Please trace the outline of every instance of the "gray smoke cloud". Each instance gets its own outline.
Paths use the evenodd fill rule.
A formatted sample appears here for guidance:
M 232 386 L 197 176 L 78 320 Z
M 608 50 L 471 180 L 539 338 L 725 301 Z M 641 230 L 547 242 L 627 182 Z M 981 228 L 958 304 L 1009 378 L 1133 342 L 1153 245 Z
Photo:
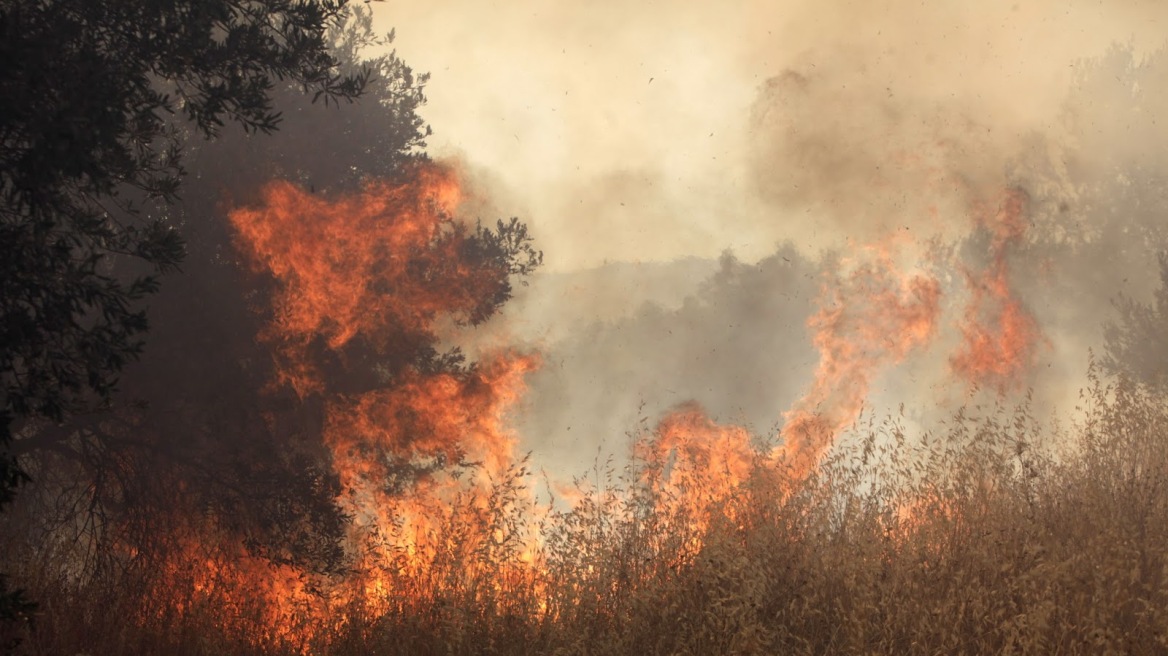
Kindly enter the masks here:
M 627 451 L 626 432 L 643 427 L 642 420 L 655 423 L 669 409 L 688 400 L 698 401 L 711 416 L 754 428 L 761 435 L 773 434 L 778 409 L 796 399 L 817 361 L 803 328 L 817 294 L 818 266 L 787 245 L 758 263 L 743 263 L 727 253 L 716 264 L 716 269 L 675 307 L 661 303 L 671 294 L 655 295 L 627 316 L 592 322 L 546 347 L 544 367 L 530 378 L 529 410 L 518 425 L 524 436 L 539 436 L 533 443 L 537 455 L 572 469 L 590 462 L 598 453 L 622 455 Z M 690 261 L 668 270 L 674 291 L 687 271 L 709 271 L 709 261 Z M 625 284 L 652 283 L 647 272 L 626 271 Z
M 437 131 L 432 146 L 467 163 L 478 195 L 530 222 L 549 264 L 496 322 L 467 344 L 528 343 L 546 354 L 517 422 L 527 445 L 556 462 L 587 464 L 599 445 L 618 452 L 625 431 L 683 401 L 696 399 L 719 421 L 747 423 L 765 435 L 808 386 L 817 361 L 805 320 L 815 311 L 823 272 L 873 242 L 895 243 L 900 265 L 938 277 L 943 292 L 941 324 L 931 345 L 875 379 L 869 404 L 875 412 L 906 403 L 922 425 L 976 396 L 950 369 L 973 279 L 992 264 L 991 235 L 976 223 L 977 210 L 1013 188 L 1029 198 L 1025 238 L 1005 252 L 1011 289 L 1042 331 L 1022 387 L 1032 387 L 1041 412 L 1068 406 L 1081 384 L 1089 348 L 1098 349 L 1117 294 L 1147 301 L 1159 284 L 1154 254 L 1165 247 L 1164 145 L 1168 104 L 1168 57 L 1162 51 L 1168 7 L 1159 2 L 946 2 L 540 3 L 522 0 L 504 5 L 386 2 L 377 19 L 398 28 L 398 53 L 433 76 L 426 115 Z

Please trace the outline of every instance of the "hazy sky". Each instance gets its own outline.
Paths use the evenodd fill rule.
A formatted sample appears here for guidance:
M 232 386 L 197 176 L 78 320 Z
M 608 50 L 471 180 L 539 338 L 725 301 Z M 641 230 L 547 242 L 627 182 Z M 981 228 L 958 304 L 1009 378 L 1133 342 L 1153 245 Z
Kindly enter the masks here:
M 550 270 L 572 269 L 615 260 L 666 260 L 685 255 L 714 256 L 728 247 L 749 261 L 773 252 L 777 241 L 788 238 L 812 251 L 847 239 L 866 239 L 862 218 L 831 222 L 818 213 L 800 213 L 765 191 L 770 182 L 797 184 L 804 159 L 767 158 L 766 144 L 782 137 L 759 129 L 768 81 L 790 69 L 806 75 L 827 71 L 809 110 L 785 117 L 800 121 L 825 120 L 822 131 L 861 143 L 895 131 L 902 137 L 947 138 L 953 128 L 931 117 L 952 109 L 985 131 L 975 146 L 988 152 L 1026 132 L 1058 133 L 1062 101 L 1079 61 L 1100 55 L 1113 43 L 1129 44 L 1139 53 L 1160 46 L 1168 32 L 1168 3 L 1075 1 L 938 2 L 629 2 L 610 0 L 584 2 L 433 0 L 372 3 L 378 30 L 397 29 L 396 51 L 416 70 L 432 73 L 423 115 L 433 127 L 432 154 L 460 156 L 502 214 L 517 214 L 533 226 Z M 901 117 L 890 130 L 886 118 L 868 121 L 864 113 L 878 106 Z M 838 185 L 853 188 L 844 175 Z M 876 146 L 875 158 L 889 154 Z M 917 118 L 929 129 L 912 127 Z

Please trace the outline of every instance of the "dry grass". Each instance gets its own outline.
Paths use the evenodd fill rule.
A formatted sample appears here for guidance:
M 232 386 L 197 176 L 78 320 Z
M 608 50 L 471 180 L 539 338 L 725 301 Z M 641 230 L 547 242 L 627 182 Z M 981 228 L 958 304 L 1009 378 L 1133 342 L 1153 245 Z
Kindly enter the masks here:
M 334 609 L 326 626 L 297 634 L 301 642 L 259 639 L 263 614 L 236 600 L 229 606 L 235 620 L 224 624 L 226 602 L 211 595 L 189 601 L 181 612 L 161 605 L 143 622 L 141 582 L 101 576 L 82 586 L 52 577 L 46 567 L 16 571 L 42 606 L 37 630 L 25 638 L 25 654 L 277 654 L 304 651 L 323 654 L 1099 654 L 1164 653 L 1168 648 L 1168 403 L 1159 395 L 1124 383 L 1108 388 L 1096 381 L 1076 422 L 1062 429 L 1040 428 L 1026 409 L 959 415 L 924 440 L 910 442 L 894 419 L 865 426 L 809 480 L 793 483 L 759 457 L 754 474 L 730 497 L 707 497 L 707 527 L 697 534 L 693 516 L 669 509 L 646 467 L 618 474 L 599 467 L 572 510 L 544 514 L 538 574 L 516 577 L 523 541 L 502 539 L 493 548 L 469 553 L 454 548 L 423 576 L 399 577 L 379 609 L 354 605 Z M 472 528 L 457 521 L 491 523 L 500 536 L 512 535 L 533 510 L 512 493 L 514 478 L 489 512 L 466 513 L 446 528 L 453 534 Z

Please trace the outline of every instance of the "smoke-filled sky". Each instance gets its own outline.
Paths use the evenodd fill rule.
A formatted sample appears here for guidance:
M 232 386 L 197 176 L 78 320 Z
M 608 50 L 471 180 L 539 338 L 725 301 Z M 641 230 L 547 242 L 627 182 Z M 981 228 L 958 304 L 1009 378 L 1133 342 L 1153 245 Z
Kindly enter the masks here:
M 944 121 L 973 120 L 987 131 L 962 146 L 1001 150 L 1019 134 L 1035 129 L 1050 135 L 1059 129 L 1063 100 L 1081 60 L 1100 56 L 1114 43 L 1131 44 L 1138 56 L 1160 46 L 1168 28 L 1168 4 L 1156 1 L 854 2 L 551 2 L 523 0 L 500 2 L 390 0 L 373 4 L 378 30 L 397 29 L 397 52 L 417 70 L 433 74 L 423 114 L 433 127 L 432 152 L 459 156 L 485 177 L 500 211 L 520 215 L 532 224 L 546 254 L 547 270 L 575 269 L 611 261 L 667 260 L 687 255 L 713 257 L 728 247 L 749 261 L 770 254 L 780 239 L 816 249 L 859 234 L 851 224 L 841 227 L 776 204 L 773 185 L 792 185 L 799 159 L 759 161 L 759 149 L 771 146 L 775 135 L 764 124 L 769 81 L 789 70 L 816 76 L 813 102 L 788 117 L 841 140 L 943 138 L 966 127 Z M 890 131 L 885 111 L 902 113 Z M 847 169 L 834 179 L 840 187 L 850 184 Z
M 517 298 L 489 338 L 532 343 L 546 355 L 519 423 L 527 444 L 579 462 L 600 444 L 619 451 L 616 440 L 643 417 L 655 420 L 677 403 L 696 399 L 717 421 L 743 423 L 764 434 L 806 412 L 842 426 L 854 416 L 856 397 L 870 407 L 951 408 L 970 399 L 971 389 L 1018 394 L 1032 388 L 1043 412 L 1072 400 L 1119 294 L 1146 300 L 1158 281 L 1150 237 L 1165 221 L 1160 172 L 1168 173 L 1160 145 L 1168 143 L 1166 55 L 1168 3 L 1155 1 L 857 2 L 425 2 L 388 1 L 373 4 L 378 29 L 397 29 L 396 52 L 416 70 L 432 73 L 423 115 L 434 129 L 429 152 L 458 162 L 488 217 L 517 215 L 529 223 L 545 258 L 545 270 Z M 915 335 L 904 344 L 883 343 L 870 327 Z M 924 424 L 938 417 L 909 412 Z

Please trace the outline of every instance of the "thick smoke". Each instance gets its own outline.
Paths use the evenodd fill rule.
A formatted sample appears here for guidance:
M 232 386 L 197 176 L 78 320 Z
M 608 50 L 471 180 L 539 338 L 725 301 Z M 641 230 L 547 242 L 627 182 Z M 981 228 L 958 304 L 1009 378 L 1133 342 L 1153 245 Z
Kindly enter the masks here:
M 433 142 L 483 170 L 483 195 L 507 199 L 530 220 L 553 274 L 538 275 L 507 311 L 505 333 L 537 344 L 547 356 L 519 422 L 530 446 L 554 459 L 585 465 L 598 448 L 619 453 L 624 432 L 692 399 L 719 421 L 742 423 L 772 436 L 787 409 L 810 388 L 818 357 L 808 323 L 840 261 L 854 268 L 868 244 L 893 244 L 904 272 L 936 278 L 942 307 L 931 341 L 875 376 L 864 407 L 877 413 L 905 403 L 922 425 L 977 397 L 1017 399 L 1030 388 L 1041 411 L 1054 411 L 1071 403 L 1120 294 L 1144 303 L 1159 284 L 1155 252 L 1164 248 L 1163 121 L 1168 100 L 1162 30 L 1168 9 L 1157 3 L 811 3 L 673 4 L 591 3 L 587 7 L 519 2 L 488 9 L 472 5 L 396 6 L 379 18 L 399 28 L 401 50 L 439 79 L 425 112 L 438 133 Z M 992 354 L 1017 353 L 1019 367 L 981 367 L 996 376 L 961 375 L 960 370 L 979 371 L 967 342 L 979 339 Z M 1008 199 L 1020 199 L 1010 239 L 998 233 Z M 1033 325 L 1023 349 L 1001 342 Z M 466 97 L 483 110 L 466 113 Z
M 653 422 L 673 406 L 695 400 L 714 417 L 751 427 L 761 434 L 773 433 L 779 410 L 794 401 L 816 365 L 816 356 L 806 336 L 805 321 L 814 309 L 819 268 L 788 245 L 756 264 L 743 263 L 727 253 L 719 260 L 717 270 L 675 307 L 664 307 L 656 302 L 646 302 L 627 316 L 588 323 L 560 341 L 547 344 L 544 367 L 530 378 L 529 410 L 519 428 L 529 438 L 538 456 L 572 472 L 600 454 L 627 454 L 626 431 L 641 427 L 641 419 Z M 632 271 L 625 283 L 632 287 L 651 279 Z M 685 275 L 685 271 L 675 271 L 675 281 Z
M 463 155 L 474 165 L 490 169 L 499 184 L 524 202 L 508 208 L 535 221 L 550 270 L 571 270 L 612 261 L 666 260 L 681 256 L 717 257 L 726 247 L 753 262 L 787 239 L 814 250 L 848 239 L 857 220 L 834 232 L 823 229 L 828 218 L 781 210 L 754 193 L 759 181 L 757 152 L 776 149 L 775 132 L 756 125 L 770 83 L 792 70 L 814 82 L 803 104 L 803 128 L 822 135 L 833 124 L 842 128 L 832 142 L 869 160 L 882 149 L 891 155 L 933 138 L 956 140 L 945 155 L 969 174 L 1000 176 L 1002 158 L 1015 151 L 1017 134 L 1061 132 L 1062 103 L 1079 69 L 1117 43 L 1131 43 L 1140 57 L 1161 46 L 1166 10 L 1160 3 L 991 2 L 987 3 L 849 2 L 631 3 L 612 0 L 582 4 L 520 0 L 497 6 L 467 2 L 374 4 L 381 28 L 397 27 L 399 53 L 434 76 L 423 113 L 436 130 L 432 148 Z M 781 161 L 763 163 L 773 185 L 793 175 Z M 850 196 L 864 198 L 869 187 L 854 189 Z M 935 149 L 915 156 L 939 158 Z

